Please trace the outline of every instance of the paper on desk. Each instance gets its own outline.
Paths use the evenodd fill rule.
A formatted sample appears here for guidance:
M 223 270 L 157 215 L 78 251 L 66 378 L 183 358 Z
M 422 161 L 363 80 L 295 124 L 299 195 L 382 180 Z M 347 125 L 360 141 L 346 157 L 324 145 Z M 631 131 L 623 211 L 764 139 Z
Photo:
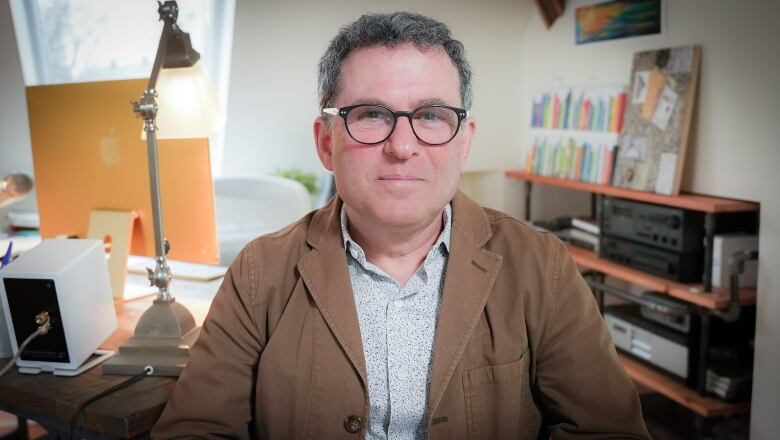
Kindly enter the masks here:
M 141 285 L 126 283 L 124 286 L 123 296 L 122 299 L 127 300 L 131 300 L 147 296 L 156 294 L 158 290 L 156 287 L 147 285 Z
M 31 236 L 22 235 L 18 236 L 0 238 L 0 252 L 4 253 L 10 242 L 13 242 L 13 247 L 12 252 L 14 257 L 38 245 L 41 241 L 41 237 L 38 235 Z
M 167 260 L 171 273 L 174 278 L 185 279 L 197 281 L 210 281 L 223 277 L 228 269 L 223 266 L 208 265 L 171 260 Z M 146 268 L 154 269 L 155 263 L 153 258 L 130 255 L 127 263 L 128 272 L 143 275 L 147 274 Z

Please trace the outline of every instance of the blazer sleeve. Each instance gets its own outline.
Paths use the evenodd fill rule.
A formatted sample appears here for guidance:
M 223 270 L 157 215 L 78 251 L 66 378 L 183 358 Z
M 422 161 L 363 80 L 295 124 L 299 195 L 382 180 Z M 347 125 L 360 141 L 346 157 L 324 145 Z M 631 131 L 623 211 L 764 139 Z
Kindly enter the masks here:
M 248 245 L 230 267 L 205 319 L 199 338 L 192 348 L 190 360 L 182 373 L 160 418 L 153 428 L 150 438 L 157 439 L 184 438 L 250 438 L 249 426 L 252 419 L 251 397 L 254 393 L 256 366 L 266 341 L 259 330 L 253 307 L 256 295 L 256 274 L 253 249 Z
M 554 238 L 554 247 L 550 285 L 550 300 L 543 310 L 546 315 L 537 353 L 536 384 L 544 410 L 544 424 L 553 439 L 595 439 L 616 438 L 651 439 L 642 416 L 640 402 L 634 385 L 620 363 L 609 332 L 598 310 L 594 297 L 563 244 Z

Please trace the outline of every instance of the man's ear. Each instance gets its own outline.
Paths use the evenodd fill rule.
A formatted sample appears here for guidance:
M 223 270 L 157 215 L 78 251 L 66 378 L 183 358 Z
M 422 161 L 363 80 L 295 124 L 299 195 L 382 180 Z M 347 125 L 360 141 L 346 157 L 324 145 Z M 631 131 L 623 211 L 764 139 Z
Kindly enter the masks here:
M 476 131 L 476 123 L 473 118 L 469 118 L 464 122 L 464 126 L 462 128 L 463 132 L 464 140 L 462 147 L 461 156 L 461 167 L 465 163 L 470 151 L 471 146 L 474 135 Z
M 332 172 L 334 168 L 333 165 L 332 137 L 332 131 L 327 120 L 325 120 L 321 115 L 314 120 L 313 127 L 314 140 L 319 158 L 322 164 L 327 170 Z

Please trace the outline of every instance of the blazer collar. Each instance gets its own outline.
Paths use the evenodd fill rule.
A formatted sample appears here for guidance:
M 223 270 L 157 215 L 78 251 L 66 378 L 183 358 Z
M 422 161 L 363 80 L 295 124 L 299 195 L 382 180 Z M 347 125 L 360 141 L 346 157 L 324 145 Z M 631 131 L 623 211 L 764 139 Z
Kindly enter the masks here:
M 437 328 L 429 395 L 429 417 L 433 416 L 436 407 L 440 401 L 481 314 L 501 265 L 502 257 L 482 248 L 492 235 L 490 223 L 483 209 L 459 191 L 452 200 L 452 220 L 451 245 Z M 299 261 L 298 268 L 325 320 L 347 355 L 366 386 L 367 376 L 358 318 L 340 228 L 340 212 L 343 202 L 337 195 L 324 207 L 314 213 L 306 239 L 312 250 Z

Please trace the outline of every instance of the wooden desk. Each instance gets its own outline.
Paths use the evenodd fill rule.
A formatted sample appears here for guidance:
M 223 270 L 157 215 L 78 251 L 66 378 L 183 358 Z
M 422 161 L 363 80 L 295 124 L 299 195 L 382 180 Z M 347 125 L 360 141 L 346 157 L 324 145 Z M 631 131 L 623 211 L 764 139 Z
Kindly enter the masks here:
M 78 376 L 72 377 L 59 377 L 46 373 L 35 375 L 19 374 L 15 368 L 0 377 L 0 409 L 37 422 L 51 432 L 68 432 L 70 428 L 70 419 L 80 404 L 97 393 L 125 380 L 129 376 L 103 375 L 100 367 L 96 367 Z M 84 410 L 79 418 L 77 433 L 83 437 L 98 438 L 133 438 L 146 436 L 159 417 L 176 382 L 176 378 L 162 377 L 147 377 L 142 380 L 107 396 L 93 403 Z M 216 291 L 221 283 L 221 279 L 206 283 L 190 282 L 182 280 L 173 280 L 172 291 L 179 301 L 188 307 L 195 317 L 197 323 L 201 324 Z M 101 347 L 114 350 L 132 335 L 136 323 L 145 310 L 152 304 L 153 296 L 133 300 L 116 302 L 118 328 Z M 0 359 L 0 365 L 4 365 L 9 359 Z M 144 279 L 137 276 L 135 282 Z

